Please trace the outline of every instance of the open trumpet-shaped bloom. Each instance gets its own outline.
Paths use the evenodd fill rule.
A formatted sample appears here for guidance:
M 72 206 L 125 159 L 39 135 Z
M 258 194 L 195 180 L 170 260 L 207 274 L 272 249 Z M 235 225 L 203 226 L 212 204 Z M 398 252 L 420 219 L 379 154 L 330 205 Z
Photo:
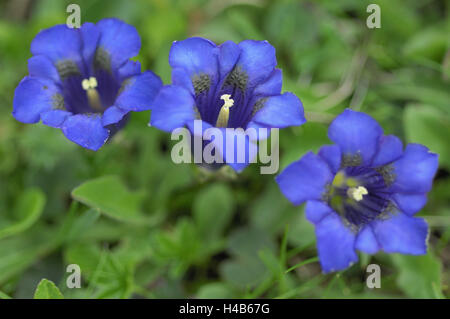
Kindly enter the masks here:
M 162 88 L 152 108 L 151 125 L 168 132 L 186 126 L 193 134 L 193 120 L 201 120 L 203 129 L 215 127 L 221 130 L 226 141 L 227 135 L 226 128 L 240 128 L 244 130 L 251 128 L 281 128 L 302 125 L 305 121 L 303 108 L 299 99 L 292 93 L 281 94 L 282 82 L 282 74 L 277 65 L 274 47 L 266 41 L 245 40 L 237 44 L 231 41 L 218 45 L 206 39 L 196 37 L 174 42 L 170 51 L 169 62 L 172 68 L 172 84 Z M 245 142 L 247 154 L 245 163 L 236 163 L 235 158 L 227 158 L 226 147 L 238 148 L 236 144 L 225 141 L 223 145 L 219 141 L 216 149 L 221 153 L 224 161 L 238 171 L 242 170 L 258 149 L 247 134 L 244 139 L 236 139 Z
M 289 165 L 276 179 L 283 194 L 293 203 L 297 205 L 306 202 L 306 218 L 315 225 L 319 257 L 323 271 L 327 272 L 345 269 L 358 259 L 356 250 L 371 254 L 381 250 L 390 253 L 417 254 L 425 254 L 427 249 L 428 227 L 424 219 L 412 216 L 425 205 L 438 165 L 438 155 L 432 153 L 424 146 L 417 144 L 408 144 L 404 151 L 401 141 L 393 135 L 383 135 L 382 129 L 374 119 L 365 114 L 347 109 L 332 122 L 328 131 L 328 137 L 336 144 L 323 146 L 316 155 L 310 151 L 298 161 Z
M 15 91 L 13 115 L 17 120 L 26 123 L 36 123 L 41 120 L 45 125 L 60 128 L 68 139 L 88 149 L 97 150 L 125 123 L 127 115 L 130 111 L 139 111 L 148 110 L 162 84 L 158 76 L 149 71 L 141 73 L 140 63 L 129 60 L 140 51 L 140 37 L 134 27 L 114 18 L 100 20 L 97 24 L 85 23 L 78 29 L 72 29 L 64 25 L 59 25 L 40 31 L 31 43 L 31 51 L 33 55 L 28 62 L 29 75 L 22 80 Z

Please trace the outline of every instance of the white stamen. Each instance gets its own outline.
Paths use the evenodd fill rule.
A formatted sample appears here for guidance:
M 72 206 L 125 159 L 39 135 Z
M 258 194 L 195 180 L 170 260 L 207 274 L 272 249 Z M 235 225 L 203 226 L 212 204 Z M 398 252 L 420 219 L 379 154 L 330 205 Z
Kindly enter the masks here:
M 231 95 L 229 94 L 224 94 L 219 98 L 223 100 L 224 100 L 224 105 L 221 107 L 226 108 L 228 108 L 233 106 L 234 105 L 234 101 L 235 100 L 231 99 Z
M 220 97 L 224 102 L 224 103 L 220 110 L 216 123 L 216 127 L 227 127 L 229 118 L 229 108 L 233 106 L 234 104 L 234 100 L 232 99 L 230 94 L 224 94 Z
M 362 186 L 358 186 L 357 188 L 353 187 L 348 189 L 347 191 L 347 195 L 357 201 L 361 201 L 363 199 L 363 195 L 367 195 L 368 193 L 367 189 L 366 188 Z
M 91 77 L 88 79 L 83 79 L 81 85 L 82 83 L 82 87 L 86 92 L 89 104 L 95 111 L 102 111 L 102 105 L 100 97 L 98 92 L 96 88 L 98 85 L 97 81 L 95 77 Z
M 87 90 L 91 89 L 95 89 L 96 88 L 98 84 L 96 79 L 95 77 L 91 77 L 88 79 L 83 79 L 82 82 L 82 88 L 87 91 Z

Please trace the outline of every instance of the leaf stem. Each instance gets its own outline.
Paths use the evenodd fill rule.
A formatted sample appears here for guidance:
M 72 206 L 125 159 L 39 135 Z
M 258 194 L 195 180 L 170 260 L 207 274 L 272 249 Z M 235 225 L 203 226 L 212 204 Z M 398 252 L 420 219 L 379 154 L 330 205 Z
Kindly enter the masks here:
M 287 273 L 291 272 L 291 271 L 308 264 L 316 262 L 319 260 L 317 256 L 316 256 L 301 262 L 297 264 L 285 271 L 285 273 Z

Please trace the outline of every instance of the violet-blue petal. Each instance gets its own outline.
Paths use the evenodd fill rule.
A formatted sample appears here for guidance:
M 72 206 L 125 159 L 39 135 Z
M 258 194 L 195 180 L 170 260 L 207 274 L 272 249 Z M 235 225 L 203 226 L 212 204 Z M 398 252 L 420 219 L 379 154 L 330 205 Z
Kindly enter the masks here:
M 319 258 L 323 273 L 325 273 L 342 270 L 350 266 L 358 260 L 358 257 L 354 249 L 355 235 L 352 231 L 343 224 L 340 217 L 336 214 L 330 214 L 322 219 L 316 226 L 317 248 L 318 248 Z
M 137 55 L 139 52 L 141 45 L 140 37 L 135 27 L 116 18 L 107 18 L 99 21 L 96 25 L 100 32 L 100 38 L 98 44 L 99 47 L 105 50 L 109 53 L 111 60 L 111 66 L 114 70 L 118 68 L 129 59 Z
M 382 134 L 382 129 L 379 125 L 373 118 L 366 114 L 348 109 L 346 109 L 343 113 L 337 116 L 330 125 L 328 131 L 328 136 L 332 141 L 340 146 L 343 156 L 349 155 L 352 156 L 361 156 L 362 164 L 367 165 L 371 163 L 372 159 L 376 153 L 379 139 Z
M 19 84 L 15 91 L 13 103 L 13 111 L 12 113 L 15 119 L 24 123 L 39 123 L 41 112 L 52 110 L 55 106 L 55 95 L 59 93 L 57 88 L 52 81 L 33 77 L 26 76 Z
M 193 136 L 203 139 L 203 137 L 208 129 L 213 128 L 214 128 L 211 124 L 202 120 L 198 119 L 194 120 L 191 120 L 187 121 L 186 126 Z M 221 129 L 217 128 L 216 129 L 220 130 Z
M 65 136 L 70 140 L 85 148 L 97 151 L 101 147 L 102 147 L 109 137 L 109 130 L 103 127 L 101 115 L 97 114 L 79 114 L 70 116 L 65 120 L 61 129 Z
M 211 143 L 215 144 L 216 149 L 222 156 L 225 163 L 232 167 L 235 171 L 240 172 L 251 163 L 257 154 L 258 147 L 242 129 L 237 130 L 224 128 L 218 128 L 222 133 L 223 140 L 220 141 L 215 138 Z
M 119 68 L 118 73 L 118 74 L 120 81 L 124 81 L 126 79 L 133 76 L 138 75 L 141 73 L 141 65 L 139 61 L 135 61 L 129 60 L 123 65 Z
M 264 103 L 263 107 L 253 116 L 252 121 L 265 126 L 269 127 L 284 128 L 290 126 L 299 126 L 306 122 L 303 107 L 301 102 L 294 94 L 287 92 L 283 94 L 269 97 Z
M 408 144 L 402 156 L 397 160 L 391 164 L 393 177 L 396 179 L 389 189 L 394 192 L 411 193 L 423 193 L 427 192 L 431 189 L 433 180 L 438 167 L 438 155 L 430 152 L 428 148 L 422 145 L 416 144 Z
M 178 67 L 180 68 L 173 68 L 172 71 L 172 84 L 175 85 L 180 86 L 184 88 L 189 91 L 192 95 L 193 96 L 195 96 L 195 93 L 192 81 L 190 76 L 188 72 L 184 68 Z
M 425 205 L 427 201 L 427 194 L 410 194 L 398 193 L 394 193 L 392 196 L 397 206 L 401 211 L 410 216 L 414 215 L 416 213 L 422 209 Z
M 65 110 L 57 109 L 53 109 L 55 110 L 46 111 L 41 114 L 42 123 L 49 126 L 57 128 L 60 128 L 61 126 L 64 122 L 72 113 Z
M 271 74 L 266 80 L 266 81 L 260 84 L 254 89 L 253 94 L 257 96 L 267 96 L 278 95 L 281 93 L 282 85 L 282 73 L 281 69 L 275 69 Z
M 223 79 L 232 71 L 236 64 L 239 58 L 241 51 L 240 46 L 232 41 L 226 41 L 219 46 L 219 70 L 220 78 Z
M 298 205 L 307 200 L 321 200 L 326 189 L 326 185 L 332 181 L 333 175 L 325 161 L 311 152 L 307 152 L 299 161 L 294 162 L 284 169 L 276 178 L 276 180 L 282 192 L 293 204 Z
M 335 213 L 331 207 L 326 203 L 322 201 L 314 200 L 308 200 L 306 203 L 305 207 L 305 211 L 306 217 L 309 221 L 315 224 L 319 223 L 321 220 L 327 216 L 332 213 Z
M 399 212 L 398 212 L 385 219 L 381 220 L 378 219 L 372 222 L 373 230 L 379 244 L 384 251 L 388 253 L 397 253 L 417 255 L 425 254 L 427 249 L 428 230 L 428 226 L 426 222 L 423 218 L 411 217 Z
M 130 111 L 142 111 L 150 109 L 157 94 L 162 86 L 162 82 L 160 78 L 151 71 L 147 71 L 139 75 L 131 77 L 126 80 L 122 83 L 121 92 L 115 102 L 116 106 L 122 109 Z
M 247 124 L 246 131 L 251 132 L 253 133 L 249 135 L 250 139 L 254 141 L 259 140 L 264 140 L 268 138 L 270 136 L 271 132 L 271 128 L 261 124 L 251 121 Z
M 396 160 L 402 155 L 403 151 L 403 145 L 400 139 L 393 135 L 387 135 L 380 138 L 378 151 L 374 157 L 371 166 L 373 167 L 377 167 L 388 164 Z
M 151 125 L 156 127 L 159 129 L 170 132 L 177 128 L 185 127 L 185 125 L 195 119 L 195 112 L 194 110 L 195 102 L 190 92 L 179 86 L 169 85 L 162 88 L 154 101 L 151 116 Z
M 71 60 L 79 66 L 81 66 L 81 51 L 82 43 L 80 35 L 77 29 L 72 29 L 63 24 L 40 31 L 33 40 L 31 44 L 31 53 L 34 55 L 44 55 L 51 59 L 53 63 L 66 60 Z
M 341 155 L 342 157 L 341 151 L 338 145 L 323 145 L 319 150 L 318 155 L 325 161 L 326 161 L 330 168 L 333 173 L 336 174 L 340 168 L 341 164 Z
M 245 71 L 248 77 L 248 83 L 246 87 L 253 88 L 260 83 L 264 82 L 271 74 L 277 64 L 275 52 L 275 48 L 267 41 L 245 40 L 239 43 L 239 47 L 241 48 L 241 53 L 238 61 L 236 65 L 238 67 Z
M 100 37 L 100 31 L 94 23 L 87 22 L 82 25 L 80 29 L 82 40 L 82 48 L 81 53 L 85 62 L 90 65 L 91 65 L 97 48 Z
M 119 123 L 123 118 L 125 115 L 129 113 L 129 110 L 125 110 L 120 108 L 116 106 L 112 106 L 105 110 L 102 117 L 102 122 L 103 126 L 107 126 L 113 124 Z
M 37 55 L 32 57 L 28 61 L 28 69 L 30 76 L 34 77 L 38 77 L 48 79 L 53 81 L 56 83 L 60 81 L 59 75 L 57 70 L 55 66 L 49 58 L 44 55 Z
M 169 63 L 172 68 L 184 68 L 190 76 L 202 74 L 206 74 L 213 76 L 217 74 L 218 68 L 218 50 L 216 45 L 212 42 L 206 39 L 198 37 L 195 37 L 180 41 L 175 41 L 172 46 L 169 55 Z
M 369 254 L 374 254 L 379 251 L 381 247 L 379 245 L 376 238 L 371 226 L 370 225 L 366 225 L 358 234 L 356 238 L 355 247 L 356 249 Z

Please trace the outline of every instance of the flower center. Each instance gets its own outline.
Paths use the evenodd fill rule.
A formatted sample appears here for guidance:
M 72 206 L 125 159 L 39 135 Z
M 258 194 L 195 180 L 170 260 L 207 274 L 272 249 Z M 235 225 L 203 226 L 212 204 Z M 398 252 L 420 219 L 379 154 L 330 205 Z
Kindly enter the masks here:
M 86 93 L 90 107 L 96 111 L 102 112 L 101 111 L 103 110 L 102 105 L 99 94 L 96 88 L 97 88 L 98 85 L 97 80 L 95 77 L 91 77 L 88 79 L 83 79 L 81 85 L 82 83 L 82 87 L 86 92 Z
M 387 185 L 382 175 L 376 170 L 372 168 L 359 166 L 343 167 L 335 176 L 333 181 L 330 186 L 326 197 L 330 206 L 348 222 L 351 227 L 362 227 L 387 211 L 391 209 L 389 196 L 386 190 Z
M 234 100 L 232 99 L 230 94 L 224 94 L 220 97 L 224 102 L 224 103 L 220 110 L 216 123 L 216 127 L 227 127 L 229 118 L 229 108 L 233 106 L 234 104 Z
M 347 193 L 348 197 L 352 198 L 357 201 L 361 201 L 363 199 L 363 195 L 367 195 L 368 193 L 367 189 L 363 186 L 357 186 L 359 187 L 354 187 L 348 188 Z

